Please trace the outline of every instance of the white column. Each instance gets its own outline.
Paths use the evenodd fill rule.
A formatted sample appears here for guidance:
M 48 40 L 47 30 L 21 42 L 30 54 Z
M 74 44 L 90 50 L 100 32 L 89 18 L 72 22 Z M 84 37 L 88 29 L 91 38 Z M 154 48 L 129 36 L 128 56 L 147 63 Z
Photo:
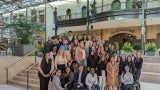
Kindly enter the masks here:
M 51 30 L 54 28 L 53 21 L 53 9 L 51 7 L 47 7 L 46 12 L 46 38 L 49 36 L 54 36 L 55 34 L 54 35 L 54 30 Z

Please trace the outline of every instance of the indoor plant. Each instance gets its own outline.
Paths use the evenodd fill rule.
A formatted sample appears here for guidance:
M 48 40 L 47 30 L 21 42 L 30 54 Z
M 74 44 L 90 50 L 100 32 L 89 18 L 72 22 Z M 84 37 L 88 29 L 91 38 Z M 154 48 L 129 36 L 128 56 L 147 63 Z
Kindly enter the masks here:
M 156 44 L 154 42 L 150 42 L 146 44 L 145 47 L 146 55 L 149 56 L 154 56 L 155 54 L 156 49 L 157 50 Z
M 22 56 L 28 53 L 33 50 L 34 50 L 35 46 L 34 44 L 33 46 L 34 38 L 35 37 L 33 37 L 36 33 L 39 27 L 36 21 L 32 21 L 35 19 L 31 18 L 29 19 L 22 14 L 21 15 L 20 13 L 19 18 L 14 19 L 14 22 L 8 25 L 8 27 L 13 29 L 15 34 L 15 36 L 13 37 L 20 38 L 19 43 L 17 44 L 15 49 L 16 55 L 21 56 Z M 34 18 L 36 18 L 35 16 Z
M 122 48 L 124 51 L 124 53 L 122 54 L 129 55 L 130 55 L 133 50 L 133 46 L 132 48 L 131 43 L 127 42 L 125 42 Z

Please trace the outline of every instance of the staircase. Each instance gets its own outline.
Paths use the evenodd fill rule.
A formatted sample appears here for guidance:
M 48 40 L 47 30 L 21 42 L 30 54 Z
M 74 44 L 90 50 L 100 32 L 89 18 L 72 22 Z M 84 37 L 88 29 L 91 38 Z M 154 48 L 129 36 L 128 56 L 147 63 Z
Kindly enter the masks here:
M 156 83 L 160 84 L 160 57 L 156 56 L 152 57 L 153 56 L 147 56 L 143 57 L 143 62 L 142 69 L 141 78 L 140 78 L 142 82 L 145 82 Z
M 29 89 L 32 90 L 39 90 L 39 85 L 38 70 L 38 66 L 37 65 L 35 66 L 30 70 L 29 71 Z M 9 80 L 9 84 L 18 85 L 18 86 L 27 87 L 27 73 L 24 71 L 22 71 L 22 72 L 18 74 L 11 80 Z

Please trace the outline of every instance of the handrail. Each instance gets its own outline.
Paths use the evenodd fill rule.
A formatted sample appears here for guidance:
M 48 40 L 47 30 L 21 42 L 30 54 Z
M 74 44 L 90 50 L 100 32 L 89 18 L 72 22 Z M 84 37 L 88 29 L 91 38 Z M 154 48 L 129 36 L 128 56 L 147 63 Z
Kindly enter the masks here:
M 6 70 L 6 77 L 7 79 L 6 79 L 6 82 L 8 84 L 8 68 L 9 68 L 15 64 L 21 61 L 23 59 L 29 55 L 36 51 L 34 50 L 30 52 L 24 56 L 18 59 L 18 60 L 8 65 L 5 67 L 1 69 L 5 69 Z M 35 63 L 36 63 L 36 58 L 35 58 Z M 36 56 L 35 56 L 36 57 Z
M 32 65 L 26 70 L 24 71 L 27 72 L 27 90 L 29 89 L 29 70 L 30 70 L 40 62 L 36 62 L 36 63 Z
M 30 70 L 36 65 L 40 62 L 36 62 L 36 63 L 32 65 L 28 68 L 24 71 L 26 72 Z
M 16 61 L 12 63 L 11 64 L 6 66 L 5 68 L 8 68 L 12 66 L 20 61 L 34 52 L 36 51 L 34 50 L 30 52 L 24 56 L 20 58 Z
M 9 39 L 21 40 L 21 38 L 11 37 L 0 37 L 0 38 L 4 38 Z
M 1 48 L 5 50 L 7 50 L 7 49 L 1 46 L 0 47 Z

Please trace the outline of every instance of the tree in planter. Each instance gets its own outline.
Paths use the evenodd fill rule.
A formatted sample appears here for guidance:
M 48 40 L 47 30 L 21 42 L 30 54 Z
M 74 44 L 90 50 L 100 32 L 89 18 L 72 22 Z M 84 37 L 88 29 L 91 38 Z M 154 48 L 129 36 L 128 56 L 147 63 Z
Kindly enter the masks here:
M 14 20 L 16 21 L 8 25 L 9 28 L 13 28 L 13 29 L 15 33 L 17 38 L 21 38 L 20 43 L 23 45 L 28 45 L 32 43 L 33 39 L 33 35 L 39 30 L 40 24 L 37 23 L 37 21 L 35 21 L 35 18 L 38 18 L 36 17 L 34 17 L 29 20 L 22 14 L 19 15 L 20 18 Z
M 145 45 L 146 55 L 150 56 L 154 56 L 155 54 L 155 52 L 157 49 L 156 45 L 153 41 L 152 43 L 150 42 Z
M 18 43 L 18 48 L 16 48 L 16 55 L 24 55 L 28 53 L 32 50 L 34 49 L 33 40 L 34 42 L 34 37 L 33 37 L 39 29 L 38 28 L 40 27 L 36 21 L 32 21 L 35 19 L 31 18 L 29 19 L 27 18 L 22 14 L 19 15 L 20 18 L 16 19 L 15 20 L 14 22 L 8 25 L 8 27 L 13 29 L 15 34 L 16 39 L 17 38 L 21 38 L 20 43 Z

